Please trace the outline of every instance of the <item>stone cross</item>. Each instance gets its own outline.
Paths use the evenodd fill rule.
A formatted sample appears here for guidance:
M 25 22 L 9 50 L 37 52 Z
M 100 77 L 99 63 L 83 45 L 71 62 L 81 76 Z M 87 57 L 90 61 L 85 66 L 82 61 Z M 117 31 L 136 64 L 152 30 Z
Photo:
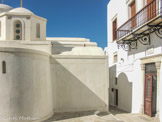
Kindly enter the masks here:
M 23 7 L 23 0 L 21 0 L 21 7 Z

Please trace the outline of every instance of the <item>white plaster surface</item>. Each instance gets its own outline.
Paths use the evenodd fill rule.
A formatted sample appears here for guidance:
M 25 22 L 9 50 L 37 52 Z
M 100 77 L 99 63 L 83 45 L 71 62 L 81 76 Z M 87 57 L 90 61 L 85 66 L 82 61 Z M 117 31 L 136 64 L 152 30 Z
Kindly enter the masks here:
M 19 50 L 19 52 L 12 50 L 8 50 L 8 52 L 7 49 L 4 51 L 0 50 L 0 62 L 5 61 L 6 63 L 6 74 L 4 74 L 0 73 L 1 80 L 0 97 L 1 101 L 0 108 L 0 114 L 1 116 L 12 117 L 26 116 L 43 118 L 49 114 L 53 111 L 52 94 L 51 80 L 50 73 L 50 60 L 48 55 L 36 54 L 33 53 L 35 52 L 27 52 L 27 49 L 24 53 L 23 49 Z M 2 65 L 0 65 L 1 70 L 2 69 Z
M 108 4 L 107 8 L 108 12 L 108 46 L 105 53 L 109 56 L 109 60 L 110 78 L 109 77 L 110 85 L 110 89 L 109 93 L 110 93 L 109 101 L 111 105 L 114 105 L 114 94 L 115 93 L 111 92 L 111 88 L 115 88 L 119 89 L 123 87 L 122 91 L 119 94 L 119 103 L 118 107 L 130 112 L 135 113 L 140 113 L 141 111 L 141 106 L 143 103 L 143 85 L 144 80 L 141 68 L 141 63 L 142 65 L 141 59 L 145 58 L 149 58 L 146 63 L 156 62 L 159 61 L 161 62 L 161 59 L 156 60 L 152 60 L 151 56 L 155 56 L 153 57 L 155 58 L 162 54 L 162 39 L 158 38 L 153 32 L 150 36 L 151 41 L 151 45 L 143 45 L 138 41 L 137 45 L 137 49 L 134 49 L 130 51 L 125 51 L 121 48 L 118 48 L 116 41 L 117 40 L 113 41 L 112 38 L 112 23 L 115 18 L 117 18 L 117 26 L 118 28 L 128 20 L 130 16 L 129 15 L 128 8 L 129 2 L 130 4 L 132 0 L 111 0 Z M 144 7 L 143 0 L 136 0 L 136 12 L 137 12 Z M 118 59 L 117 63 L 113 63 L 113 56 L 114 52 L 118 54 Z M 153 46 L 153 53 L 147 55 L 147 49 L 149 46 Z M 160 109 L 160 115 L 159 117 L 162 122 L 162 108 L 160 107 L 156 110 Z M 118 83 L 120 83 L 116 86 L 114 85 L 115 79 L 116 76 L 118 79 Z M 126 80 L 124 77 L 120 77 L 121 72 L 125 74 Z M 161 94 L 157 96 L 161 101 L 162 97 Z M 162 73 L 160 69 L 160 85 L 161 83 L 161 77 Z M 127 86 L 132 83 L 132 89 L 129 89 L 131 88 Z M 159 91 L 161 93 L 162 86 L 160 86 Z M 162 102 L 160 102 L 160 106 L 162 106 L 161 104 Z M 126 82 L 127 80 L 127 84 L 125 84 Z M 125 103 L 124 101 L 125 98 Z
M 54 95 L 55 110 L 59 112 L 77 111 L 98 110 L 103 111 L 107 111 L 108 109 L 108 104 L 107 106 L 108 100 L 108 94 L 102 94 L 106 91 L 108 92 L 107 86 L 108 87 L 107 79 L 107 75 L 105 74 L 109 73 L 106 71 L 101 74 L 100 72 L 104 70 L 105 70 L 106 65 L 105 58 L 102 58 L 94 59 L 90 57 L 86 58 L 80 58 L 78 57 L 77 59 L 73 58 L 66 59 L 66 57 L 64 58 L 58 59 L 56 58 L 52 59 L 52 72 L 54 73 L 52 79 L 55 79 L 54 83 L 55 90 Z
M 48 119 L 54 112 L 89 111 L 93 110 L 102 111 L 108 111 L 108 89 L 109 85 L 108 78 L 108 58 L 104 55 L 104 51 L 93 42 L 85 38 L 61 38 L 46 37 L 46 24 L 47 20 L 41 17 L 37 16 L 29 10 L 24 8 L 17 8 L 9 11 L 0 13 L 1 29 L 0 44 L 0 70 L 2 68 L 2 62 L 6 61 L 6 73 L 4 74 L 0 71 L 0 122 L 6 117 L 6 122 L 16 122 L 41 121 Z M 14 22 L 18 20 L 22 23 L 22 40 L 14 40 Z M 40 38 L 36 38 L 36 24 L 40 23 Z M 0 11 L 4 6 L 0 4 Z

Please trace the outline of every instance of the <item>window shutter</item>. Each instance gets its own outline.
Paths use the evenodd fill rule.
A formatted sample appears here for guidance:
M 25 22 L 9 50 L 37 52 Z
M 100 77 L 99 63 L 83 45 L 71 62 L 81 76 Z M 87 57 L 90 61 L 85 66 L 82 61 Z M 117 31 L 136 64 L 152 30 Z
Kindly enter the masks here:
M 117 39 L 117 20 L 116 18 L 113 22 L 113 41 Z

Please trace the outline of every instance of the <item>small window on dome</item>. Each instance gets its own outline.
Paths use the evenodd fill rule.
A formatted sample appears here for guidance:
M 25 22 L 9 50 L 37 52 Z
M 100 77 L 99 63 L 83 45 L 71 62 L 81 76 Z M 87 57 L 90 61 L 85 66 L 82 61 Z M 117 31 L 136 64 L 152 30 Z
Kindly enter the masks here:
M 14 26 L 14 40 L 22 40 L 22 25 L 20 21 L 15 21 Z
M 4 61 L 2 61 L 2 73 L 5 74 L 6 72 L 6 62 Z
M 40 38 L 40 24 L 38 22 L 36 25 L 36 37 L 39 38 Z

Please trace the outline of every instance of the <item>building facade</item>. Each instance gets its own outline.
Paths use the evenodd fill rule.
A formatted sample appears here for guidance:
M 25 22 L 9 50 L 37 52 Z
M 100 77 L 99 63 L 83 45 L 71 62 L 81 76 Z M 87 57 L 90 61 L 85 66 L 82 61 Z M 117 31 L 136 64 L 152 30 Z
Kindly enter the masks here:
M 156 116 L 156 120 L 162 120 L 162 73 L 162 68 L 161 64 L 162 58 L 162 0 L 110 0 L 107 7 L 108 13 L 108 23 L 107 21 L 108 29 L 108 46 L 105 50 L 109 57 L 109 67 L 110 73 L 109 82 L 110 80 L 109 99 L 110 105 L 116 106 L 121 109 L 125 110 L 132 113 L 142 113 L 152 117 L 152 116 Z
M 108 111 L 108 79 L 107 58 L 104 54 L 104 52 L 101 48 L 97 47 L 97 44 L 92 42 L 88 39 L 82 38 L 52 38 L 46 37 L 46 26 L 47 20 L 34 14 L 34 13 L 27 9 L 23 8 L 13 8 L 7 5 L 0 4 L 0 65 L 1 72 L 0 75 L 0 121 L 6 120 L 5 122 L 43 121 L 52 116 L 54 112 L 65 112 L 88 111 L 96 110 L 101 111 Z

